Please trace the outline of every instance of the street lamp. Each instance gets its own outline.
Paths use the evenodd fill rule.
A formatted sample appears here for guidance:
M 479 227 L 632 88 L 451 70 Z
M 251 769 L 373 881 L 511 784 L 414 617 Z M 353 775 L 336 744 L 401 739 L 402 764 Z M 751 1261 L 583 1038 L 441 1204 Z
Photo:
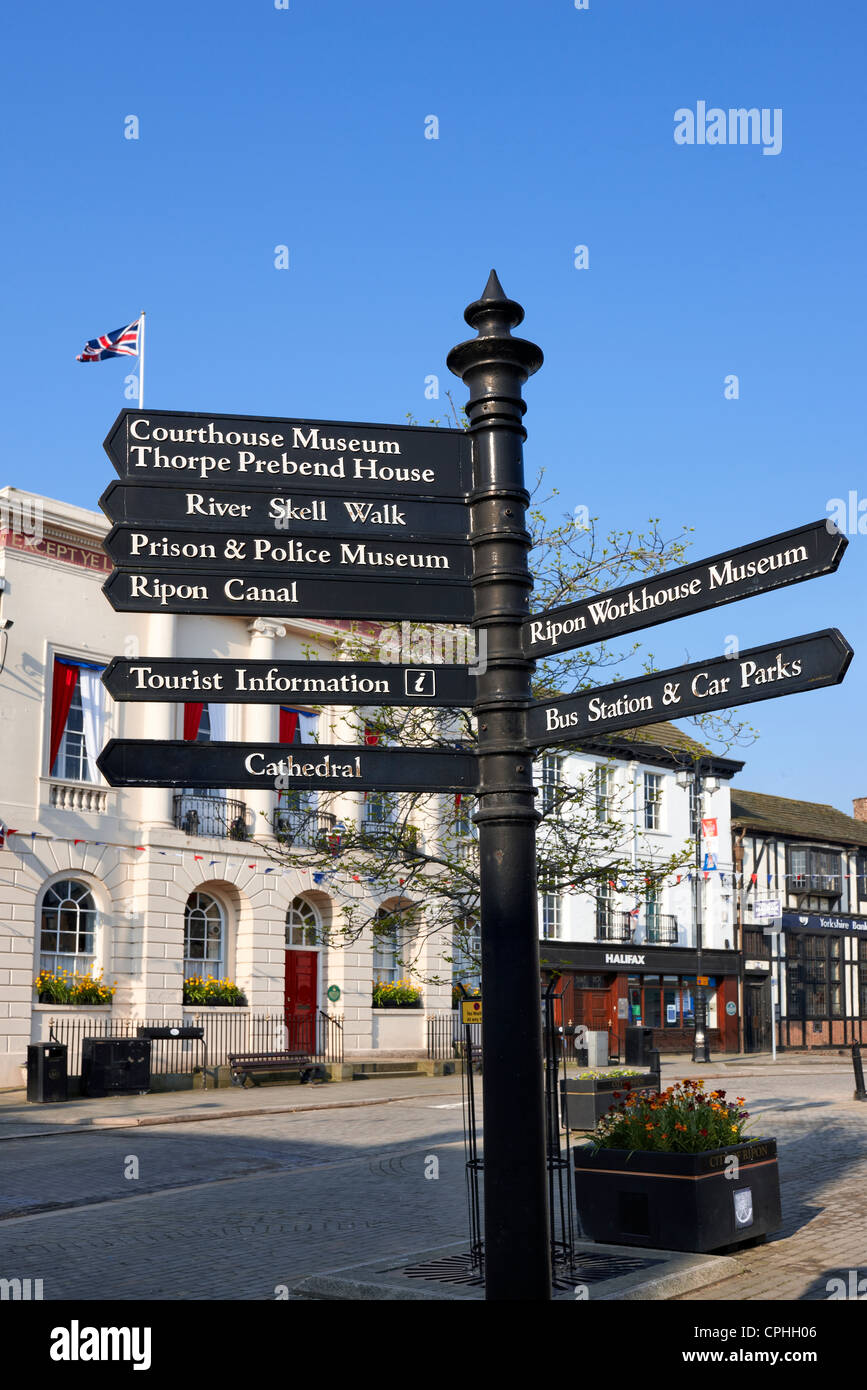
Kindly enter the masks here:
M 692 783 L 694 790 L 695 843 L 694 904 L 696 943 L 696 984 L 694 1000 L 694 1028 L 693 1063 L 706 1063 L 710 1061 L 707 1031 L 707 1000 L 703 978 L 703 963 L 702 882 L 701 841 L 703 798 L 704 792 L 712 793 L 717 790 L 719 783 L 717 777 L 703 774 L 702 761 L 697 759 L 691 770 L 683 765 L 676 774 L 677 785 L 685 789 Z

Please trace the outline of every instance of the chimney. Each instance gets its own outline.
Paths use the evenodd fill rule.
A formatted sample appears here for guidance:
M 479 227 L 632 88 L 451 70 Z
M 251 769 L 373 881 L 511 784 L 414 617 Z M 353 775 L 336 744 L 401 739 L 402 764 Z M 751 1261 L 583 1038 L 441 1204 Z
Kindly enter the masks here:
M 853 816 L 857 821 L 867 822 L 867 797 L 853 798 Z

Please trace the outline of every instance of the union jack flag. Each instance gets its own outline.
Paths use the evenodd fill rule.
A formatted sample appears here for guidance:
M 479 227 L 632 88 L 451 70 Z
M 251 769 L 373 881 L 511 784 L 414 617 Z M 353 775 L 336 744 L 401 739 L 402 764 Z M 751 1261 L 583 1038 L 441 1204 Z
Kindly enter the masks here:
M 129 325 L 87 342 L 82 352 L 75 359 L 80 362 L 93 362 L 121 356 L 135 356 L 139 354 L 139 345 L 141 322 L 140 317 Z

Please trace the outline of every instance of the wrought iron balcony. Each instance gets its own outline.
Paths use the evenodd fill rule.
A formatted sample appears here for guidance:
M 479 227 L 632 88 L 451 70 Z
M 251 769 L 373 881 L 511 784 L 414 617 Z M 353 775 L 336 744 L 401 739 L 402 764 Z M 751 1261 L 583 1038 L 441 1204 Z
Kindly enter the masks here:
M 383 821 L 364 819 L 359 823 L 358 830 L 359 838 L 374 845 L 390 838 L 405 849 L 420 849 L 421 835 L 418 827 L 398 821 Z
M 279 842 L 288 846 L 320 849 L 329 847 L 327 842 L 334 829 L 336 818 L 334 814 L 312 811 L 279 809 L 274 811 L 272 818 L 272 829 Z
M 182 792 L 173 796 L 173 817 L 175 827 L 190 835 L 246 840 L 250 838 L 248 826 L 248 809 L 244 803 L 231 799 L 203 794 Z
M 635 919 L 627 912 L 608 909 L 601 909 L 597 907 L 596 924 L 596 941 L 607 941 L 623 943 L 631 941 L 633 932 Z
M 646 944 L 672 945 L 677 944 L 678 936 L 677 917 L 672 915 L 660 914 L 646 921 L 645 936 Z

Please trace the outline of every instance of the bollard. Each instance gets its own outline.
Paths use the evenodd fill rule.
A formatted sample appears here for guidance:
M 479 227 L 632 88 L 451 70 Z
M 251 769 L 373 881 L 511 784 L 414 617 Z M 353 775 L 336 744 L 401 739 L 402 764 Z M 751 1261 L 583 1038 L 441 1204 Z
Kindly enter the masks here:
M 867 1100 L 867 1089 L 865 1089 L 865 1084 L 863 1066 L 861 1055 L 861 1045 L 856 1042 L 852 1044 L 852 1057 L 855 1076 L 855 1086 L 854 1099 L 861 1101 Z
M 648 1070 L 657 1075 L 657 1089 L 661 1091 L 661 1069 L 660 1054 L 658 1049 L 650 1049 L 648 1052 Z

